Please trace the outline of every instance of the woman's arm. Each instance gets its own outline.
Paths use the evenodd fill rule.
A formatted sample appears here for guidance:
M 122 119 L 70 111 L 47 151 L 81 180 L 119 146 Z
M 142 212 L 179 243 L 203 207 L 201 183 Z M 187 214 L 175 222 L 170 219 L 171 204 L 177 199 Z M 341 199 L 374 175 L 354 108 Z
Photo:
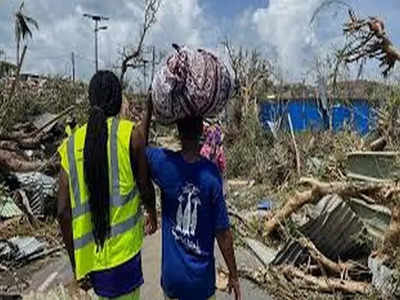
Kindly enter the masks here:
M 235 257 L 233 245 L 233 239 L 231 229 L 221 231 L 217 232 L 216 237 L 221 251 L 229 271 L 229 291 L 233 290 L 235 295 L 235 300 L 240 300 L 241 298 L 240 284 L 238 279 L 238 275 Z
M 153 234 L 157 229 L 157 220 L 155 190 L 152 182 L 150 178 L 150 173 L 146 155 L 146 145 L 145 138 L 143 134 L 142 130 L 134 130 L 131 137 L 131 147 L 133 162 L 133 170 L 137 185 L 143 202 L 146 210 L 149 215 L 146 226 L 146 230 L 147 234 Z
M 69 191 L 69 186 L 68 177 L 65 171 L 62 168 L 59 175 L 58 203 L 57 208 L 57 213 L 58 221 L 60 225 L 62 236 L 69 256 L 73 271 L 75 272 L 75 264 L 73 243 L 72 220 L 71 206 L 70 202 Z

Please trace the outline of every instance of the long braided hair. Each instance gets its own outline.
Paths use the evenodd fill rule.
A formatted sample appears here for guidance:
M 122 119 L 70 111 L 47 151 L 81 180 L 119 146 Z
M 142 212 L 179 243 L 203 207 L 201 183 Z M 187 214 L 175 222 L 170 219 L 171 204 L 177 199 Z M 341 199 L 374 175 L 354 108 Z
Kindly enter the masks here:
M 122 101 L 121 85 L 117 77 L 111 71 L 98 71 L 92 78 L 89 85 L 89 99 L 91 108 L 87 127 L 84 151 L 84 175 L 89 194 L 89 204 L 91 212 L 91 218 L 94 228 L 93 233 L 95 242 L 99 249 L 103 247 L 108 234 L 110 233 L 110 205 L 109 174 L 107 148 L 108 135 L 107 118 L 115 116 L 120 112 Z

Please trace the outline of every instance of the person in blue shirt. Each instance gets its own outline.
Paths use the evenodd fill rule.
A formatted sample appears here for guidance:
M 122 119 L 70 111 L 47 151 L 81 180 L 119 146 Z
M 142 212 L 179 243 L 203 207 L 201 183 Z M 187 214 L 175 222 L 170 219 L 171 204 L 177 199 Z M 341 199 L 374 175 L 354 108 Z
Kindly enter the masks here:
M 162 218 L 162 252 L 161 283 L 166 299 L 193 300 L 215 299 L 215 271 L 214 244 L 216 239 L 220 248 L 229 270 L 229 290 L 234 292 L 235 299 L 240 300 L 241 296 L 233 246 L 233 240 L 225 200 L 223 194 L 223 184 L 221 175 L 216 165 L 200 155 L 203 122 L 202 118 L 188 118 L 176 122 L 182 147 L 181 151 L 175 152 L 167 149 L 147 147 L 146 153 L 149 165 L 151 178 L 161 190 Z M 147 113 L 144 121 L 149 129 L 152 110 L 151 99 L 149 99 Z

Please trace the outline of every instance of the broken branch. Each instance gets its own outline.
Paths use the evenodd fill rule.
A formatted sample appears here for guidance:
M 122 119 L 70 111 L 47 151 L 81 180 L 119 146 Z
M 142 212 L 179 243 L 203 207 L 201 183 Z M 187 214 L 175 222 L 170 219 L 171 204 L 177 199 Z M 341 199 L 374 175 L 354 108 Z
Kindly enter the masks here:
M 343 25 L 343 34 L 351 41 L 351 45 L 349 49 L 344 49 L 341 52 L 341 60 L 345 61 L 345 63 L 351 63 L 356 62 L 362 59 L 373 58 L 380 60 L 382 62 L 380 66 L 386 68 L 381 72 L 385 78 L 390 70 L 392 70 L 396 62 L 400 60 L 400 52 L 389 38 L 385 30 L 384 22 L 376 17 L 370 17 L 367 19 L 359 19 L 352 10 L 349 10 L 349 15 L 350 21 Z
M 294 146 L 296 158 L 296 163 L 298 176 L 299 176 L 300 178 L 301 174 L 300 157 L 299 152 L 296 141 L 294 133 L 293 126 L 290 114 L 288 114 L 288 118 L 290 129 L 292 139 Z
M 296 277 L 302 280 L 306 283 L 313 286 L 313 288 L 318 290 L 322 292 L 331 292 L 332 290 L 341 291 L 347 293 L 352 293 L 368 294 L 372 289 L 371 285 L 367 283 L 363 282 L 347 280 L 343 280 L 330 278 L 318 278 L 311 275 L 307 275 L 302 271 L 292 266 L 286 266 L 280 269 L 283 274 L 289 277 Z
M 330 271 L 337 274 L 341 274 L 344 270 L 351 270 L 354 266 L 351 264 L 345 263 L 343 264 L 337 263 L 331 260 L 322 254 L 312 242 L 306 238 L 302 237 L 298 241 L 303 247 L 308 249 L 310 256 L 316 261 L 320 263 Z

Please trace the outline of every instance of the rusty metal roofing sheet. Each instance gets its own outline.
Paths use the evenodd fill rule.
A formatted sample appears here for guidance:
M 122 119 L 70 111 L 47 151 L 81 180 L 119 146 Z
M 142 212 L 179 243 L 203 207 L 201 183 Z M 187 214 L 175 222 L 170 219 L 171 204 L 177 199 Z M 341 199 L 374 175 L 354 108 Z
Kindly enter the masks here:
M 339 258 L 350 257 L 359 250 L 360 246 L 356 241 L 365 229 L 363 223 L 351 209 L 349 205 L 336 195 L 324 200 L 328 202 L 319 216 L 305 224 L 300 230 L 303 234 L 311 240 L 319 250 L 327 257 L 335 261 Z M 305 249 L 295 241 L 291 240 L 280 250 L 272 263 L 276 265 L 283 264 L 292 264 L 296 265 L 301 264 L 307 261 L 309 255 L 307 249 Z

